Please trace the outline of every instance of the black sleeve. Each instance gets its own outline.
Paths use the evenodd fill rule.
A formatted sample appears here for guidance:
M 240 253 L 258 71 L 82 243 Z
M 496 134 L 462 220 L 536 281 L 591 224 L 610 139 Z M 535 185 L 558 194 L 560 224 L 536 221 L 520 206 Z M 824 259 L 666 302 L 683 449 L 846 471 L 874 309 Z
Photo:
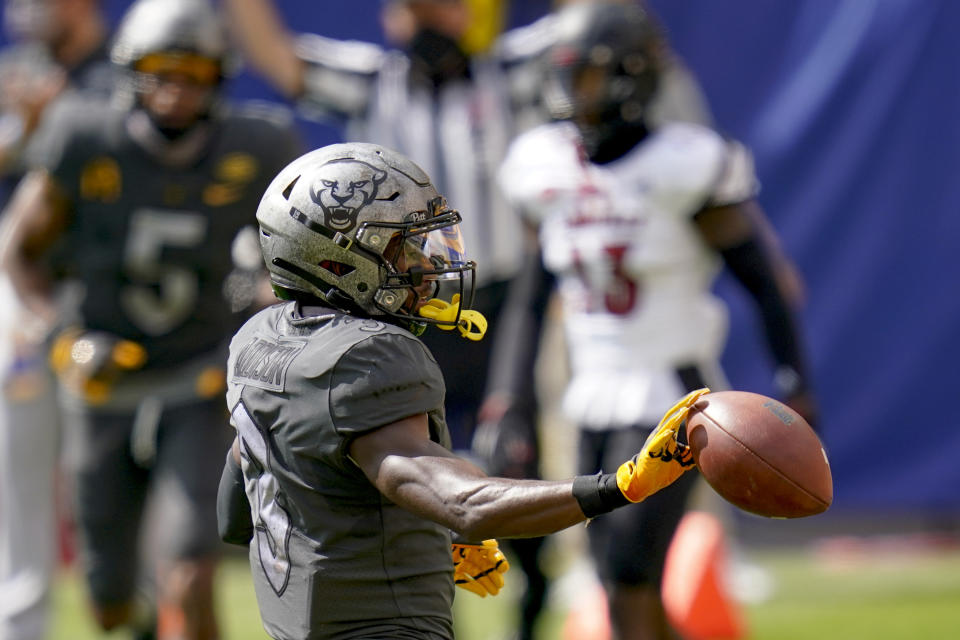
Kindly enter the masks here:
M 801 341 L 793 313 L 777 285 L 772 263 L 758 238 L 754 236 L 739 245 L 720 251 L 721 255 L 733 274 L 757 302 L 761 314 L 768 343 L 778 369 L 778 385 L 782 394 L 791 395 L 808 389 L 807 369 Z
M 520 273 L 511 281 L 505 305 L 499 316 L 487 385 L 487 394 L 505 391 L 522 403 L 527 399 L 534 401 L 534 371 L 544 318 L 556 278 L 544 267 L 541 251 L 531 250 L 526 253 Z
M 253 525 L 250 507 L 244 488 L 244 480 L 240 465 L 235 461 L 232 449 L 228 451 L 218 490 L 217 503 L 217 512 L 218 532 L 221 539 L 225 542 L 238 545 L 247 545 L 253 536 Z

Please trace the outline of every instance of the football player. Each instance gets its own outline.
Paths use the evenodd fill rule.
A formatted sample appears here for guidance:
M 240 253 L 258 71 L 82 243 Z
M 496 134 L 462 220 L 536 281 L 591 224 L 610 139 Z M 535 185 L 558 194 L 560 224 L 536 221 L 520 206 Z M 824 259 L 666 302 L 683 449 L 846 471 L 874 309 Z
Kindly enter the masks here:
M 493 379 L 505 382 L 488 401 L 503 407 L 525 399 L 507 383 L 532 377 L 534 337 L 527 335 L 536 323 L 535 293 L 556 282 L 561 295 L 571 374 L 562 405 L 568 418 L 580 426 L 579 465 L 581 474 L 608 467 L 646 439 L 658 416 L 677 394 L 703 386 L 724 387 L 719 361 L 725 340 L 726 313 L 710 289 L 722 261 L 756 300 L 786 402 L 812 420 L 814 407 L 801 343 L 789 304 L 776 280 L 779 261 L 762 238 L 752 157 L 744 146 L 696 123 L 670 123 L 654 128 L 648 118 L 650 102 L 662 77 L 664 38 L 648 14 L 628 3 L 578 3 L 560 12 L 557 41 L 548 56 L 552 79 L 547 96 L 558 121 L 529 131 L 514 142 L 500 171 L 502 188 L 534 230 L 539 248 L 509 301 Z M 591 551 L 608 594 L 612 626 L 618 638 L 671 638 L 658 593 L 664 558 L 695 477 L 692 473 L 640 507 L 599 518 L 588 530 Z
M 691 453 L 676 442 L 677 428 L 703 389 L 680 400 L 639 453 L 612 474 L 583 476 L 567 482 L 489 477 L 473 464 L 452 454 L 444 410 L 444 381 L 435 359 L 417 336 L 425 330 L 445 330 L 473 341 L 484 336 L 486 320 L 470 306 L 476 265 L 468 259 L 459 230 L 460 214 L 449 206 L 419 166 L 397 152 L 373 144 L 353 143 L 325 146 L 291 163 L 269 186 L 258 209 L 261 248 L 276 295 L 285 302 L 263 310 L 246 322 L 230 343 L 227 399 L 237 437 L 227 455 L 217 504 L 222 538 L 248 547 L 262 621 L 270 636 L 284 640 L 352 637 L 452 639 L 451 603 L 455 584 L 480 594 L 497 594 L 507 566 L 497 548 L 495 537 L 541 536 L 643 499 L 676 480 L 692 465 Z
M 112 106 L 98 102 L 66 104 L 46 120 L 30 150 L 34 168 L 20 183 L 8 210 L 2 259 L 21 298 L 52 331 L 51 363 L 62 381 L 69 462 L 75 478 L 80 551 L 96 619 L 104 629 L 139 623 L 135 595 L 142 577 L 136 562 L 140 532 L 150 537 L 156 572 L 158 636 L 172 638 L 215 638 L 218 634 L 213 613 L 212 586 L 217 538 L 215 516 L 217 477 L 207 458 L 230 441 L 222 400 L 226 340 L 242 319 L 237 313 L 252 302 L 260 261 L 252 215 L 268 182 L 299 150 L 285 113 L 229 107 L 221 102 L 222 83 L 230 68 L 230 56 L 221 23 L 212 8 L 195 0 L 138 0 L 123 17 L 110 54 L 121 70 Z M 59 308 L 51 295 L 51 285 L 69 281 L 80 297 L 76 308 Z M 157 495 L 163 527 L 142 528 L 148 489 Z

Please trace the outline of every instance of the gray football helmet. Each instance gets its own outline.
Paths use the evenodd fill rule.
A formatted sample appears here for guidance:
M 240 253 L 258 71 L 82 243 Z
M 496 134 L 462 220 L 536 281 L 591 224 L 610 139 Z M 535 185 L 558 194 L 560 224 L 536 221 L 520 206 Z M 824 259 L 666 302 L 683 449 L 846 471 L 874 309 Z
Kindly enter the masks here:
M 280 172 L 267 189 L 257 210 L 261 248 L 276 293 L 284 299 L 305 293 L 341 310 L 372 316 L 388 316 L 408 321 L 415 332 L 429 323 L 449 329 L 460 324 L 472 300 L 476 264 L 466 259 L 459 225 L 461 214 L 449 208 L 422 168 L 398 152 L 374 144 L 348 143 L 327 146 L 303 155 Z M 422 307 L 437 304 L 453 313 L 443 318 L 427 317 Z

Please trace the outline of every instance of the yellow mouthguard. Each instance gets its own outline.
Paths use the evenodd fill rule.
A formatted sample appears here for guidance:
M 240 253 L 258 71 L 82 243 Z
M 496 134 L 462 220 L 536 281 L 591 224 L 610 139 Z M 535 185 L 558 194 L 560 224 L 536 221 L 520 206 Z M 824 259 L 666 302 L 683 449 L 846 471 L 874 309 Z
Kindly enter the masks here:
M 437 298 L 430 299 L 417 311 L 421 316 L 438 321 L 437 327 L 442 330 L 451 330 L 456 327 L 463 337 L 473 341 L 478 341 L 483 338 L 487 330 L 487 320 L 480 312 L 469 309 L 459 310 L 460 294 L 454 294 L 450 303 Z M 457 323 L 457 316 L 459 312 L 459 323 Z

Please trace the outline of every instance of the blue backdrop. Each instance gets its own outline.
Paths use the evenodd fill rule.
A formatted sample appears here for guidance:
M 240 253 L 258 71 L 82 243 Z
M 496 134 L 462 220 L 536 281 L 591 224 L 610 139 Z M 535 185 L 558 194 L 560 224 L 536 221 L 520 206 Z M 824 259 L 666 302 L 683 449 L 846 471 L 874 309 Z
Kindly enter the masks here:
M 699 75 L 721 126 L 753 147 L 763 185 L 761 200 L 807 279 L 809 294 L 804 316 L 823 413 L 823 433 L 833 465 L 837 509 L 888 509 L 956 513 L 960 502 L 960 419 L 949 409 L 958 401 L 957 346 L 951 335 L 960 327 L 957 251 L 960 247 L 960 119 L 960 75 L 955 67 L 960 51 L 954 28 L 960 19 L 960 4 L 952 0 L 733 0 L 656 0 L 652 3 L 668 26 L 676 46 Z M 740 296 L 725 282 L 722 291 L 734 303 L 733 333 L 725 360 L 736 385 L 763 390 L 767 381 L 753 323 Z
M 823 414 L 822 432 L 832 462 L 835 481 L 835 513 L 894 511 L 944 515 L 960 514 L 960 420 L 951 411 L 958 401 L 957 348 L 950 335 L 960 326 L 957 250 L 960 246 L 960 181 L 954 177 L 960 167 L 960 45 L 953 26 L 960 23 L 960 2 L 948 0 L 648 0 L 668 28 L 677 49 L 700 76 L 719 126 L 754 149 L 763 186 L 760 200 L 807 280 L 808 298 L 803 318 Z M 349 3 L 278 0 L 291 29 L 379 41 L 378 0 L 354 0 Z M 726 279 L 719 288 L 732 307 L 732 335 L 725 360 L 734 387 L 773 393 L 758 327 L 743 295 Z M 260 81 L 243 74 L 230 91 L 239 96 L 275 97 Z M 305 133 L 313 146 L 338 139 L 337 129 L 305 123 Z M 516 2 L 518 21 L 528 20 L 549 4 L 543 0 Z M 113 18 L 129 3 L 115 0 L 104 5 Z

